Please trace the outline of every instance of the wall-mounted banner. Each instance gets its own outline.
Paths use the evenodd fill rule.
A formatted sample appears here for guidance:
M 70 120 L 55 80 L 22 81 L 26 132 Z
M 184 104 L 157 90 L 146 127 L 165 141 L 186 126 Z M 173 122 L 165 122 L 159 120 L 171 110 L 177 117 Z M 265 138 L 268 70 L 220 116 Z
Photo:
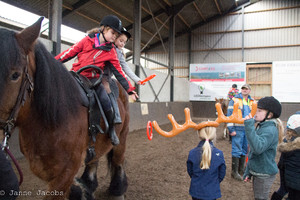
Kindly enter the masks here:
M 233 83 L 237 84 L 239 89 L 246 81 L 245 79 L 246 75 L 246 63 L 211 63 L 207 64 L 190 64 L 190 101 L 215 101 L 215 98 L 227 98 L 227 94 Z
M 276 98 L 281 102 L 300 102 L 299 82 L 300 74 L 300 61 L 277 61 L 272 63 L 272 95 Z

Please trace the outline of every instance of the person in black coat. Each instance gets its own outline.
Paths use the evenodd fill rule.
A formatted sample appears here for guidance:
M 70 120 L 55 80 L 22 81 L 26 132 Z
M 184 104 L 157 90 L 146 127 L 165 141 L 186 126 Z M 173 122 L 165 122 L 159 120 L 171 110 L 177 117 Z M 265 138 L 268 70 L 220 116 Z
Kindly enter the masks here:
M 0 144 L 0 200 L 13 200 L 17 198 L 17 195 L 19 191 L 19 185 L 17 177 L 11 165 L 9 160 L 6 157 L 6 155 L 2 149 L 2 147 Z
M 297 113 L 291 116 L 288 120 L 287 125 L 286 136 L 284 140 L 278 147 L 278 151 L 282 153 L 278 163 L 278 167 L 280 170 L 280 187 L 277 191 L 272 194 L 271 200 L 281 200 L 288 192 L 288 200 L 294 200 L 299 199 L 300 195 L 300 114 Z

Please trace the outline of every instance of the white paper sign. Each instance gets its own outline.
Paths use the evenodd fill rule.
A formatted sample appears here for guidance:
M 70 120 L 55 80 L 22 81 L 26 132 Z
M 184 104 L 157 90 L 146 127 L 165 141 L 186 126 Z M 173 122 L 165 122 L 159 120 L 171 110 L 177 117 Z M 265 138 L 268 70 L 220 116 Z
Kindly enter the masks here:
M 275 61 L 277 62 L 273 62 L 272 69 L 272 95 L 281 102 L 300 102 L 300 61 Z

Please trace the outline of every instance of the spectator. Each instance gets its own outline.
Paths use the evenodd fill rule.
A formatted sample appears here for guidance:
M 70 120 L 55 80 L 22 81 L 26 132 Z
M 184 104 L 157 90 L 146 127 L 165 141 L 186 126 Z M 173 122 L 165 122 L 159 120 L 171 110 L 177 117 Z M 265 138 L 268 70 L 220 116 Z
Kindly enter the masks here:
M 228 95 L 228 100 L 230 100 L 234 97 L 239 93 L 239 89 L 238 91 L 237 86 L 236 84 L 233 84 L 231 89 L 229 91 L 227 97 Z
M 245 129 L 244 124 L 242 124 L 228 123 L 227 126 L 229 133 L 232 137 L 232 171 L 231 176 L 235 179 L 241 181 L 242 181 L 242 177 L 241 176 L 244 172 L 246 156 L 248 151 L 248 145 L 247 140 L 245 134 Z M 228 117 L 232 114 L 233 110 L 234 101 L 237 101 L 239 105 L 239 117 L 243 118 L 245 117 L 251 112 L 253 100 L 250 95 L 251 89 L 250 85 L 246 84 L 244 84 L 241 88 L 241 93 L 240 93 L 234 97 L 232 99 L 229 103 L 227 114 Z
M 278 149 L 281 154 L 280 159 L 278 165 L 280 172 L 280 187 L 277 191 L 273 193 L 271 200 L 281 200 L 288 192 L 288 200 L 294 200 L 299 199 L 300 195 L 300 112 L 299 114 L 295 114 L 290 117 L 287 122 L 286 136 L 281 144 L 279 144 Z

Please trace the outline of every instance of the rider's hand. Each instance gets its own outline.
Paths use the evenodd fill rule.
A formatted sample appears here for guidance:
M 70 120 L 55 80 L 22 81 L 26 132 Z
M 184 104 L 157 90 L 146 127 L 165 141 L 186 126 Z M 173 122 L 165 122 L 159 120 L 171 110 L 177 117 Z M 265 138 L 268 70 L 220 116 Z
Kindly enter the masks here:
M 136 101 L 139 97 L 135 91 L 132 91 L 132 94 L 129 95 L 133 101 Z
M 145 83 L 143 83 L 140 81 L 139 80 L 137 84 L 140 85 L 145 85 Z

